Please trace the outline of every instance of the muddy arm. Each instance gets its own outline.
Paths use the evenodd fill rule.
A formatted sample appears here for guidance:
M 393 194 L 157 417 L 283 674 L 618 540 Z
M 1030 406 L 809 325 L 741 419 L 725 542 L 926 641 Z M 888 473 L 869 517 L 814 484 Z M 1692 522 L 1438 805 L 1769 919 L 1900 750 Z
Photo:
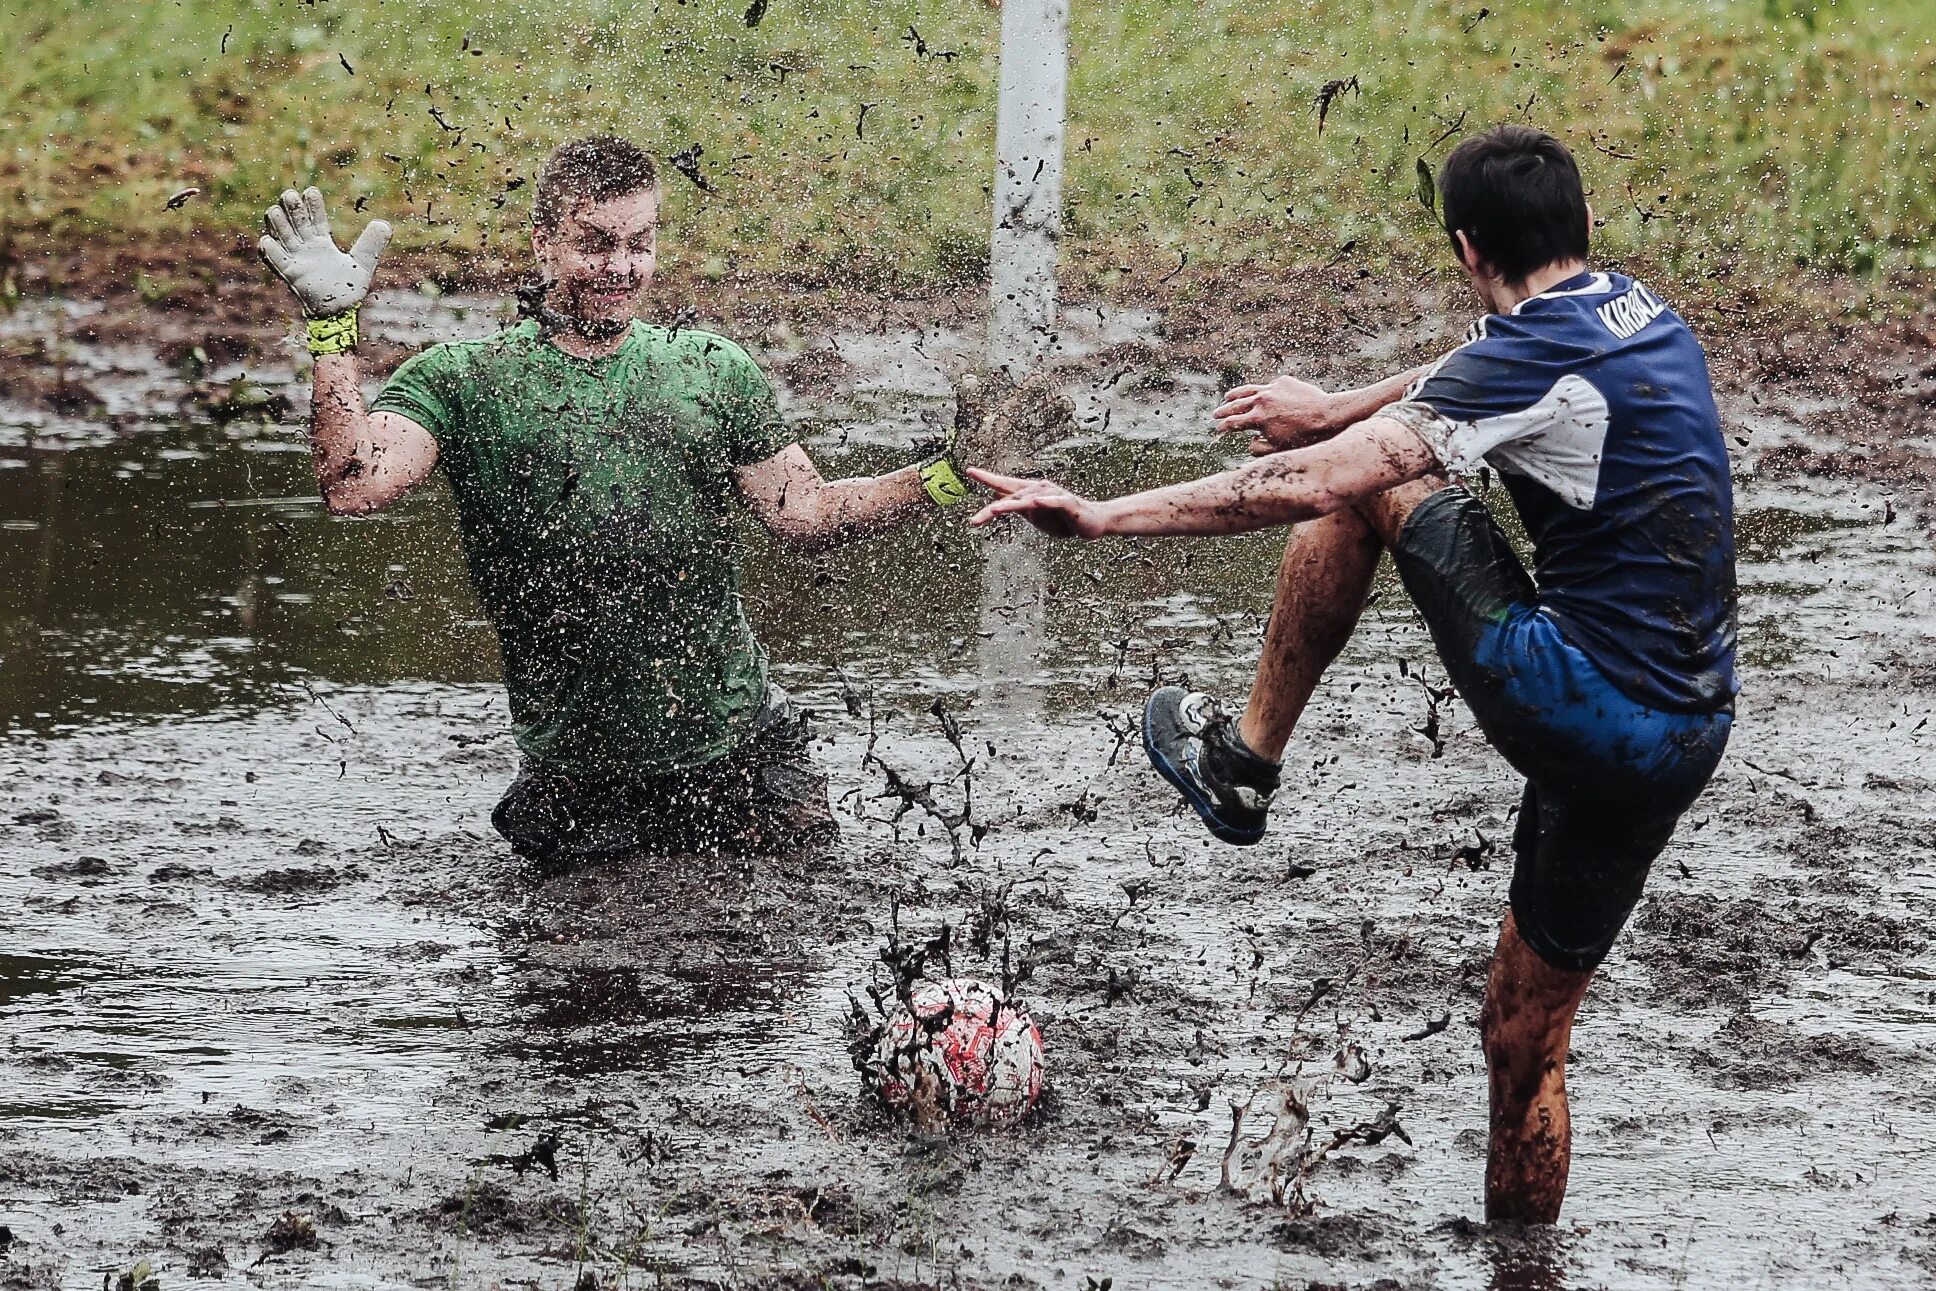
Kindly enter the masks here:
M 1082 498 L 1053 483 L 970 471 L 971 476 L 1003 496 L 977 514 L 970 523 L 983 526 L 1005 514 L 1017 514 L 1054 536 L 1092 538 L 1108 535 L 1161 536 L 1218 536 L 1318 518 L 1439 469 L 1439 460 L 1417 432 L 1393 418 L 1378 416 L 1360 422 L 1319 445 L 1273 454 L 1243 467 L 1185 483 L 1099 502 Z
M 1387 406 L 1402 399 L 1407 391 L 1431 369 L 1429 364 L 1405 370 L 1370 385 L 1332 394 L 1333 412 L 1341 428 L 1370 418 Z
M 369 413 L 362 394 L 358 361 L 354 352 L 320 356 L 315 361 L 311 443 L 318 482 L 325 505 L 332 514 L 364 514 L 387 507 L 428 476 L 437 462 L 438 448 L 431 434 L 415 420 L 392 412 Z
M 1313 445 L 1367 419 L 1398 399 L 1427 369 L 1420 366 L 1353 390 L 1328 392 L 1315 385 L 1287 375 L 1265 384 L 1242 385 L 1229 391 L 1213 414 L 1218 432 L 1249 432 L 1249 452 L 1259 456 Z
M 291 290 L 307 319 L 308 347 L 315 359 L 311 438 L 317 476 L 325 506 L 334 514 L 364 513 L 385 507 L 427 476 L 437 460 L 436 442 L 420 423 L 393 413 L 370 414 L 364 402 L 356 353 L 359 307 L 368 295 L 380 257 L 392 234 L 388 223 L 372 219 L 347 252 L 335 243 L 323 194 L 312 186 L 301 193 L 288 188 L 264 213 L 264 234 L 257 245 L 264 262 Z
M 880 476 L 826 481 L 805 451 L 795 443 L 771 458 L 736 471 L 735 482 L 744 502 L 769 532 L 792 549 L 818 552 L 886 529 L 933 510 L 934 506 L 924 490 L 918 467 L 911 466 Z

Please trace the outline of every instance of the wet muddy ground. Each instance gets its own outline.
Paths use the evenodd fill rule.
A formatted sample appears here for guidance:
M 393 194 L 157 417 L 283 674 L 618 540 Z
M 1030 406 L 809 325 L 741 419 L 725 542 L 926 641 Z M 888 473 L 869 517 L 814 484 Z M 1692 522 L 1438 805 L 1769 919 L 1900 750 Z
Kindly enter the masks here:
M 280 350 L 184 356 L 40 306 L 0 321 L 0 341 L 60 358 L 0 404 L 0 1056 L 0 1286 L 94 1288 L 148 1259 L 163 1286 L 374 1287 L 1916 1287 L 1936 1281 L 1936 862 L 1931 853 L 1936 624 L 1920 480 L 1936 444 L 1905 432 L 1853 452 L 1841 394 L 1771 382 L 1726 400 L 1739 453 L 1745 688 L 1730 758 L 1667 855 L 1585 1009 L 1574 1047 L 1575 1176 L 1562 1226 L 1530 1235 L 1480 1226 L 1485 1094 L 1474 1020 L 1504 894 L 1515 783 L 1441 684 L 1423 629 L 1389 579 L 1294 741 L 1270 839 L 1249 851 L 1211 843 L 1146 767 L 1129 722 L 1156 681 L 1242 692 L 1267 606 L 1276 539 L 1050 548 L 1040 606 L 981 603 L 986 542 L 943 523 L 811 563 L 754 546 L 748 592 L 781 681 L 814 708 L 844 835 L 827 853 L 750 862 L 682 857 L 525 884 L 485 819 L 514 766 L 490 637 L 466 591 L 442 485 L 377 519 L 328 520 L 314 498 L 300 428 L 303 394 Z M 1011 980 L 1045 1030 L 1052 1096 L 1024 1126 L 920 1137 L 863 1103 L 846 1051 L 849 998 L 880 978 L 882 949 L 947 932 L 951 969 Z M 1072 310 L 1073 388 L 1086 433 L 1061 451 L 1079 482 L 1109 492 L 1199 473 L 1235 449 L 1201 433 L 1225 373 L 1162 362 L 1163 319 Z M 957 332 L 854 329 L 766 339 L 802 432 L 830 475 L 891 464 L 946 406 L 938 359 L 975 341 Z M 1273 1078 L 1312 1076 L 1315 1142 L 1382 1122 L 1307 1173 L 1221 1186 L 1234 1105 L 1251 1104 L 1241 1140 L 1262 1139 Z M 402 346 L 491 326 L 492 301 L 384 299 L 365 325 Z M 1303 370 L 1369 378 L 1455 329 L 1417 314 Z M 1042 622 L 1018 701 L 990 707 L 980 686 L 991 623 Z M 965 831 L 887 791 L 888 768 L 981 828 Z M 1370 1066 L 1362 1083 L 1324 1077 L 1354 1045 Z M 936 702 L 966 733 L 960 751 L 945 738 Z M 1900 471 L 1839 470 L 1887 453 Z

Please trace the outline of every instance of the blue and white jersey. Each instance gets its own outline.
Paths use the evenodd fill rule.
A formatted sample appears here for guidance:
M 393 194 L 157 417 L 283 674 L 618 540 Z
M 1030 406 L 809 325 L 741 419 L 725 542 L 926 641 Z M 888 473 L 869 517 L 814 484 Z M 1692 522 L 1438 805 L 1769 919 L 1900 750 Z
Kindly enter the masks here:
M 1486 316 L 1388 412 L 1417 428 L 1450 473 L 1473 473 L 1482 462 L 1498 471 L 1532 539 L 1540 607 L 1622 692 L 1647 705 L 1676 711 L 1712 711 L 1728 705 L 1735 693 L 1736 591 L 1730 471 L 1704 354 L 1685 322 L 1642 285 L 1618 273 L 1580 273 L 1501 315 Z

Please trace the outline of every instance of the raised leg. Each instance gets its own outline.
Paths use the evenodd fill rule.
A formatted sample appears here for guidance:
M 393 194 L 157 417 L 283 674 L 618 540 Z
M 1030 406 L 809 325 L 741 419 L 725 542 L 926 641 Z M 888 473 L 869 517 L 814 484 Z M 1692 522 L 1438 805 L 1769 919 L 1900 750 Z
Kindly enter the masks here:
M 1379 538 L 1355 511 L 1347 510 L 1294 526 L 1282 559 L 1257 674 L 1238 730 L 1247 746 L 1261 756 L 1277 761 L 1324 671 L 1339 654 L 1359 621 L 1382 548 Z
M 1548 1224 L 1556 1222 L 1564 1199 L 1570 1165 L 1570 1117 L 1564 1078 L 1573 1019 L 1592 977 L 1592 971 L 1565 971 L 1548 965 L 1523 941 L 1510 910 L 1502 925 L 1490 972 L 1482 1018 L 1482 1041 L 1489 1071 L 1490 1139 L 1486 1179 L 1487 1220 Z
M 1430 475 L 1371 496 L 1357 504 L 1356 510 L 1386 547 L 1394 545 L 1412 511 L 1427 498 L 1449 486 L 1449 481 L 1441 475 Z
M 1336 659 L 1360 619 L 1381 551 L 1395 538 L 1413 507 L 1445 485 L 1444 479 L 1429 477 L 1368 498 L 1357 507 L 1295 526 L 1281 562 L 1270 619 L 1256 677 L 1239 730 L 1247 747 L 1265 758 L 1279 759 L 1324 670 Z

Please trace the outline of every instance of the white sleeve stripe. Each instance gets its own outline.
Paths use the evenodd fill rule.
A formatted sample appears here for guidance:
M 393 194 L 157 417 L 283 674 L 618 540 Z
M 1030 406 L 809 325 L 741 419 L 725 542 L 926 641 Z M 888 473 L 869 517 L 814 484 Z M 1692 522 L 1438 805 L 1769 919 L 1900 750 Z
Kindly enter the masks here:
M 1396 421 L 1415 432 L 1442 467 L 1449 467 L 1450 441 L 1462 425 L 1446 417 L 1428 404 L 1408 399 L 1387 406 L 1379 415 Z
M 1610 408 L 1604 396 L 1591 383 L 1574 373 L 1562 377 L 1540 400 L 1523 410 L 1470 421 L 1453 420 L 1426 404 L 1410 401 L 1392 405 L 1384 411 L 1415 430 L 1452 474 L 1471 474 L 1484 462 L 1531 477 L 1555 492 L 1567 504 L 1581 511 L 1590 509 L 1597 494 L 1598 478 L 1610 422 Z

